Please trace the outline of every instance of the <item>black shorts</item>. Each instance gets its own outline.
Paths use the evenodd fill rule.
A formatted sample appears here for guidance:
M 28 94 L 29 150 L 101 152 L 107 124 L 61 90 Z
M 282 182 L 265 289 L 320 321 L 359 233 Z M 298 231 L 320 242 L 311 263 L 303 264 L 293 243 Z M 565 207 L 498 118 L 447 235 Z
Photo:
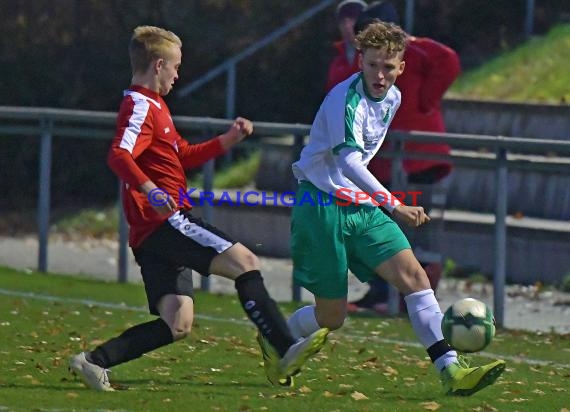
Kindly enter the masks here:
M 157 304 L 164 295 L 170 294 L 183 295 L 193 297 L 192 269 L 203 275 L 208 276 L 208 271 L 213 259 L 236 243 L 227 235 L 214 227 L 191 215 L 190 211 L 178 211 L 166 221 L 137 247 L 133 251 L 136 260 L 140 267 L 148 302 L 150 314 L 158 315 Z

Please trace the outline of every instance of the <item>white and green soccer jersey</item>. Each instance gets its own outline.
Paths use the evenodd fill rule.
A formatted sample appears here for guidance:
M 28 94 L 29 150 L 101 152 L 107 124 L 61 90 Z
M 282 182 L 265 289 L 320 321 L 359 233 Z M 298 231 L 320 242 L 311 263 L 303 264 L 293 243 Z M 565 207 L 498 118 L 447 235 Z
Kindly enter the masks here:
M 390 88 L 384 98 L 376 99 L 370 96 L 365 89 L 364 80 L 361 73 L 357 73 L 333 88 L 323 102 L 316 116 L 311 128 L 309 141 L 303 150 L 299 161 L 293 164 L 293 173 L 297 179 L 308 181 L 324 192 L 333 194 L 340 189 L 350 189 L 342 192 L 344 196 L 351 196 L 354 200 L 354 193 L 361 191 L 351 180 L 344 176 L 338 162 L 338 155 L 340 150 L 345 147 L 352 147 L 362 152 L 362 160 L 364 167 L 375 156 L 384 140 L 389 126 L 401 101 L 401 93 L 395 85 Z

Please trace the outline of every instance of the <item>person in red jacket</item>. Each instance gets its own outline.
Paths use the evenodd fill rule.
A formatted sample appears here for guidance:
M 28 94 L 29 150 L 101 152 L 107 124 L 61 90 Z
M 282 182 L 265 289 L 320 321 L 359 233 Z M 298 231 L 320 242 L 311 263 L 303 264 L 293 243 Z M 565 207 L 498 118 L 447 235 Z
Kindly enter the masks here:
M 292 386 L 291 375 L 297 372 L 307 359 L 321 348 L 329 330 L 320 329 L 306 339 L 295 340 L 275 302 L 269 295 L 264 285 L 258 258 L 248 249 L 218 229 L 194 216 L 191 211 L 191 201 L 187 195 L 185 169 L 194 168 L 220 155 L 252 133 L 252 121 L 238 117 L 224 134 L 200 144 L 190 144 L 178 134 L 163 96 L 169 93 L 177 79 L 182 56 L 180 38 L 172 32 L 154 26 L 139 26 L 134 31 L 129 48 L 133 76 L 131 86 L 126 90 L 118 113 L 116 133 L 108 154 L 108 164 L 122 181 L 123 207 L 130 227 L 129 242 L 142 274 L 150 313 L 159 318 L 132 327 L 88 352 L 82 352 L 71 359 L 70 366 L 91 388 L 102 391 L 112 391 L 106 369 L 137 358 L 146 353 L 186 337 L 190 332 L 194 316 L 192 269 L 207 277 L 211 273 L 234 280 L 240 302 L 247 315 L 259 330 L 258 339 L 262 350 L 267 378 L 273 384 Z
M 404 56 L 406 66 L 402 75 L 398 77 L 395 84 L 402 92 L 402 103 L 391 124 L 391 130 L 413 130 L 435 132 L 446 132 L 441 107 L 441 101 L 444 94 L 460 73 L 460 62 L 457 53 L 448 47 L 430 38 L 409 36 L 408 43 Z M 448 175 L 452 169 L 451 163 L 441 160 L 404 159 L 403 166 L 409 183 L 428 184 L 436 183 Z M 349 303 L 348 312 L 372 309 L 382 314 L 387 311 L 388 285 L 381 279 L 370 282 L 370 290 L 359 300 Z M 393 4 L 388 1 L 379 1 L 371 4 L 362 11 L 355 25 L 355 34 L 360 32 L 375 19 L 399 24 L 399 16 Z M 371 160 L 368 167 L 371 173 L 389 189 L 391 181 L 391 160 L 376 157 Z M 450 154 L 450 147 L 444 143 L 425 143 L 409 141 L 404 144 L 405 153 L 418 152 L 440 154 Z M 429 276 L 434 291 L 442 274 L 440 265 L 421 262 Z M 419 204 L 427 205 L 432 202 L 424 198 Z M 390 144 L 388 140 L 383 146 L 383 150 L 389 149 Z
M 329 66 L 326 87 L 326 92 L 330 91 L 334 86 L 360 70 L 358 63 L 358 55 L 355 44 L 355 34 L 354 27 L 359 16 L 362 11 L 368 4 L 361 0 L 345 0 L 340 2 L 337 6 L 335 15 L 338 27 L 342 40 L 338 41 L 333 44 L 336 53 Z

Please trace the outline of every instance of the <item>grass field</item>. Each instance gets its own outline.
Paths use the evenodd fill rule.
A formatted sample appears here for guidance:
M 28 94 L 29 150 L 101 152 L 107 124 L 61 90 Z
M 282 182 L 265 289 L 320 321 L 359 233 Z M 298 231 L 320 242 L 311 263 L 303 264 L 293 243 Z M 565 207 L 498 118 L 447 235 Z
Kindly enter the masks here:
M 146 310 L 143 288 L 139 285 L 108 283 L 67 276 L 21 272 L 0 267 L 0 411 L 44 411 L 119 410 L 123 411 L 188 410 L 211 411 L 404 411 L 438 410 L 453 411 L 568 411 L 570 407 L 570 336 L 500 331 L 486 353 L 473 359 L 473 363 L 483 362 L 494 356 L 508 359 L 508 368 L 495 385 L 469 398 L 451 398 L 442 395 L 438 378 L 424 352 L 416 343 L 407 319 L 350 318 L 342 330 L 332 334 L 325 349 L 309 362 L 297 380 L 296 388 L 272 388 L 265 379 L 253 329 L 246 320 L 235 297 L 196 293 L 197 317 L 191 337 L 126 364 L 113 368 L 109 378 L 120 390 L 113 393 L 99 393 L 87 389 L 67 371 L 68 358 L 79 351 L 91 348 L 134 324 L 151 319 Z M 294 303 L 281 306 L 286 314 L 295 309 Z
M 482 66 L 461 75 L 451 88 L 448 96 L 459 98 L 477 98 L 508 101 L 548 103 L 555 104 L 568 104 L 570 100 L 570 70 L 568 70 L 568 55 L 564 50 L 570 50 L 570 24 L 561 24 L 552 28 L 547 35 L 531 39 L 514 49 L 506 52 L 487 62 Z

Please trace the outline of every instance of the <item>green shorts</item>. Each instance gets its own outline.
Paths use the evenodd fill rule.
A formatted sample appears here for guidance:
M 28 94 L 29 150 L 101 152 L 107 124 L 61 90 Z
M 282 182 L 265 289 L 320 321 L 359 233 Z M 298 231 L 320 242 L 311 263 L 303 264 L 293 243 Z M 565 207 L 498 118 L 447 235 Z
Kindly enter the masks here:
M 292 211 L 291 234 L 291 246 L 295 281 L 319 298 L 339 299 L 348 295 L 348 269 L 352 271 L 362 283 L 377 278 L 374 269 L 379 265 L 401 251 L 410 248 L 410 244 L 397 224 L 378 207 L 358 205 L 340 206 L 346 202 L 321 191 L 309 182 L 302 182 L 296 194 L 295 204 Z

